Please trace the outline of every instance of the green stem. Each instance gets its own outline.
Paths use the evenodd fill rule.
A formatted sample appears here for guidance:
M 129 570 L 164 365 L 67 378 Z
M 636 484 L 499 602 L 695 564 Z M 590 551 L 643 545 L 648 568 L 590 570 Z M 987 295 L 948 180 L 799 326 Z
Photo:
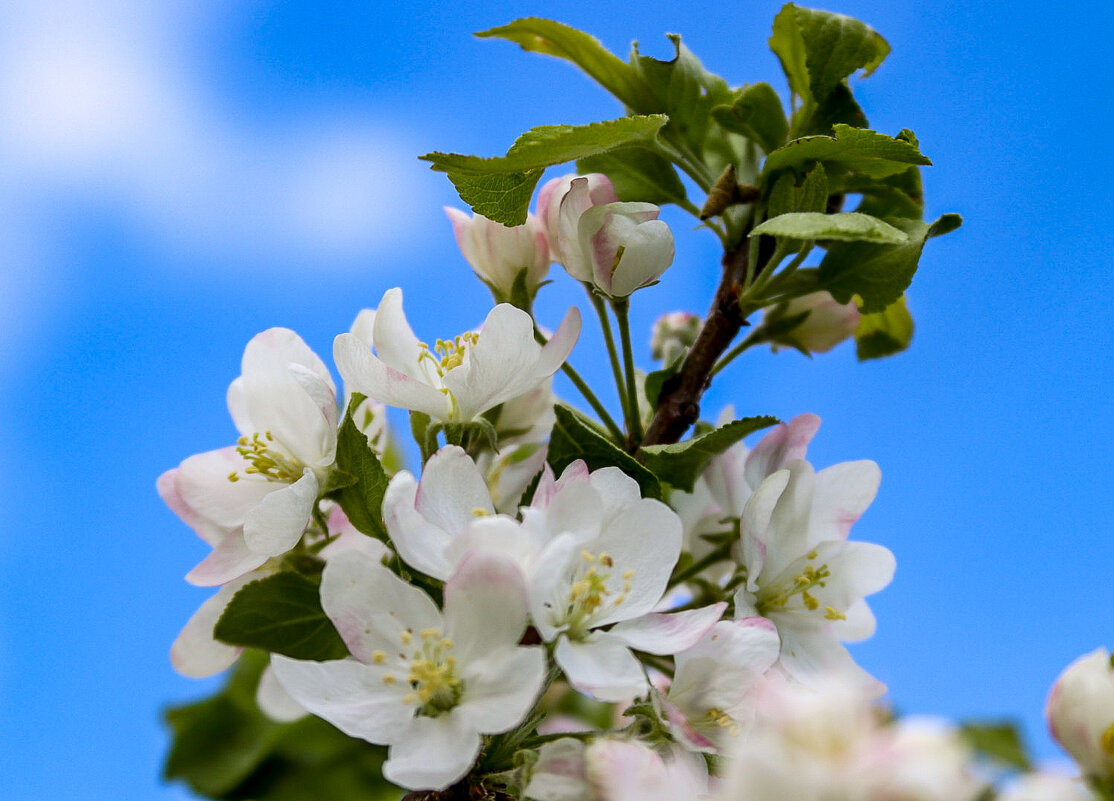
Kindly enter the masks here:
M 773 268 L 760 275 L 752 288 L 748 291 L 748 295 L 753 294 L 754 298 L 760 299 L 760 293 L 788 277 L 800 267 L 810 253 L 813 247 L 814 242 L 810 240 L 803 243 L 800 250 L 784 269 L 778 272 L 776 277 L 773 273 Z M 780 248 L 774 255 L 779 261 L 781 252 Z M 771 269 L 777 262 L 771 259 Z
M 603 299 L 593 291 L 591 287 L 585 285 L 591 302 L 598 316 L 608 352 L 609 358 L 621 405 L 625 416 L 628 412 L 628 401 L 626 395 L 626 388 L 610 322 Z
M 632 447 L 637 447 L 643 439 L 643 432 L 640 412 L 638 404 L 638 397 L 629 322 L 629 298 L 612 300 L 612 307 L 615 313 L 619 326 L 624 360 L 629 411 L 627 423 L 627 427 L 630 434 Z
M 564 362 L 561 369 L 589 404 L 602 422 L 615 439 L 616 443 L 620 445 L 624 442 L 624 434 L 618 425 L 610 415 L 604 406 L 577 372 L 569 363 Z M 543 345 L 547 340 L 535 324 L 535 338 Z
M 764 340 L 759 336 L 755 336 L 757 331 L 747 337 L 723 356 L 714 366 L 709 374 L 709 378 L 713 377 L 726 367 L 738 356 L 753 345 L 761 343 Z
M 673 576 L 669 581 L 668 588 L 672 588 L 679 585 L 702 572 L 703 570 L 712 565 L 727 558 L 730 554 L 730 546 L 722 546 L 713 550 L 681 572 Z

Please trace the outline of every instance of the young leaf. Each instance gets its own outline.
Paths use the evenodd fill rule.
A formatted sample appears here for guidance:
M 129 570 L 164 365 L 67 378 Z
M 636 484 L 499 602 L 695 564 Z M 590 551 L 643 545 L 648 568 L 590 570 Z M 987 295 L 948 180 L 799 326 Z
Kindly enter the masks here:
M 743 418 L 727 424 L 710 432 L 679 443 L 643 447 L 640 452 L 645 464 L 658 478 L 683 491 L 692 492 L 695 482 L 710 460 L 753 432 L 777 423 L 779 419 L 769 416 Z
M 919 166 L 911 166 L 905 170 L 881 179 L 874 179 L 864 175 L 853 173 L 849 174 L 839 188 L 847 193 L 860 193 L 863 198 L 856 210 L 877 217 L 888 218 L 895 217 L 919 220 L 923 218 L 923 192 Z
M 822 163 L 817 163 L 807 174 L 801 184 L 797 185 L 793 171 L 787 171 L 781 174 L 771 190 L 767 203 L 767 215 L 771 218 L 793 212 L 825 212 L 828 204 L 829 190 L 827 176 Z
M 768 83 L 757 83 L 741 88 L 730 105 L 719 105 L 712 109 L 713 118 L 725 129 L 745 136 L 756 143 L 767 153 L 785 144 L 788 131 L 788 124 L 782 104 L 775 90 Z
M 235 594 L 214 628 L 214 636 L 224 642 L 278 653 L 298 659 L 321 661 L 344 658 L 349 652 L 332 623 L 322 610 L 317 583 L 295 572 L 284 571 L 247 584 Z
M 1032 764 L 1015 723 L 1006 722 L 965 722 L 960 727 L 960 733 L 973 749 L 983 755 L 1010 767 L 1022 770 L 1031 770 Z
M 654 104 L 654 99 L 640 79 L 635 69 L 610 52 L 596 39 L 588 34 L 559 22 L 533 17 L 518 19 L 506 25 L 475 33 L 480 38 L 502 38 L 519 44 L 524 50 L 546 54 L 567 60 L 579 67 L 628 107 L 636 111 L 647 109 Z
M 886 307 L 883 311 L 862 315 L 855 333 L 857 356 L 860 361 L 888 356 L 904 350 L 909 346 L 914 332 L 913 320 L 907 308 L 904 295 L 898 300 Z
M 354 477 L 355 481 L 337 489 L 333 496 L 340 505 L 353 526 L 363 533 L 386 542 L 387 536 L 381 513 L 382 501 L 389 479 L 366 437 L 348 414 L 338 431 L 336 467 L 348 476 Z M 355 396 L 348 409 L 356 409 L 359 405 L 360 399 Z
M 895 245 L 904 243 L 909 239 L 904 232 L 875 217 L 855 212 L 828 214 L 817 212 L 790 212 L 768 219 L 752 229 L 749 236 L 766 235 L 801 240 L 822 240 L 852 242 L 869 242 Z
M 892 138 L 877 132 L 840 124 L 834 126 L 834 136 L 812 136 L 796 139 L 769 154 L 764 165 L 764 171 L 767 175 L 781 169 L 791 168 L 801 173 L 806 165 L 816 161 L 845 170 L 860 172 L 874 178 L 881 178 L 905 171 L 909 165 L 931 166 L 931 161 L 921 154 L 916 145 L 900 135 Z
M 504 156 L 491 158 L 434 152 L 419 157 L 431 163 L 431 169 L 447 173 L 461 197 L 476 213 L 508 226 L 524 225 L 530 199 L 537 182 L 545 168 L 632 145 L 651 142 L 668 120 L 663 114 L 627 117 L 580 126 L 560 125 L 535 127 L 521 135 Z
M 820 267 L 820 283 L 841 303 L 848 303 L 856 293 L 862 298 L 861 310 L 868 314 L 881 311 L 898 300 L 909 285 L 917 268 L 920 255 L 928 238 L 945 234 L 958 228 L 962 221 L 958 214 L 945 214 L 929 225 L 917 220 L 892 219 L 891 223 L 909 236 L 904 244 L 874 244 L 862 242 L 835 242 L 830 245 Z
M 661 487 L 654 474 L 585 421 L 572 408 L 559 403 L 555 407 L 556 421 L 552 430 L 547 456 L 547 461 L 558 475 L 569 463 L 582 458 L 591 470 L 607 466 L 617 466 L 639 483 L 643 496 L 661 499 Z
M 883 37 L 863 22 L 840 14 L 798 7 L 789 2 L 776 16 L 769 45 L 781 61 L 792 90 L 806 100 L 822 101 L 848 77 L 861 68 L 864 72 L 864 77 L 872 73 L 890 52 L 890 47 Z
M 576 164 L 579 174 L 602 173 L 609 177 L 619 200 L 653 203 L 660 206 L 669 203 L 682 204 L 687 198 L 686 190 L 672 164 L 662 157 L 644 148 L 633 147 L 620 149 L 579 159 Z

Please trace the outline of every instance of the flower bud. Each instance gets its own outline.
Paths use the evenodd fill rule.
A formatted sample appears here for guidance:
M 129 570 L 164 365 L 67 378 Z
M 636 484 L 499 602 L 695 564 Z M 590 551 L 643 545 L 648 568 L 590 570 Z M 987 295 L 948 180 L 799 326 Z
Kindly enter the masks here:
M 1046 705 L 1045 713 L 1051 734 L 1076 761 L 1089 778 L 1108 781 L 1114 779 L 1114 664 L 1106 648 L 1100 648 L 1076 660 L 1063 671 L 1052 687 Z
M 445 207 L 445 211 L 451 220 L 458 245 L 465 258 L 477 274 L 493 291 L 500 302 L 511 300 L 516 280 L 525 270 L 524 289 L 531 300 L 549 270 L 549 252 L 545 232 L 539 219 L 531 214 L 524 225 L 508 227 L 477 214 L 471 217 L 455 208 Z
M 660 209 L 653 204 L 634 202 L 617 202 L 588 208 L 579 218 L 578 229 L 582 254 L 592 267 L 592 282 L 599 291 L 611 298 L 625 298 L 637 289 L 655 282 L 673 262 L 674 244 L 671 230 L 665 222 L 657 219 Z
M 650 344 L 652 358 L 661 362 L 666 366 L 672 364 L 685 350 L 693 345 L 700 330 L 701 320 L 698 315 L 687 312 L 671 312 L 660 317 L 653 325 Z
M 579 216 L 590 207 L 616 202 L 617 197 L 611 181 L 603 174 L 593 173 L 584 176 L 568 175 L 552 179 L 540 190 L 537 203 L 537 215 L 545 229 L 549 241 L 551 258 L 562 265 L 575 279 L 591 283 L 591 269 L 581 254 L 578 233 Z
M 855 302 L 840 304 L 826 291 L 818 291 L 792 300 L 768 315 L 767 327 L 775 328 L 777 321 L 790 319 L 807 312 L 807 316 L 797 325 L 787 331 L 779 331 L 772 338 L 774 352 L 780 345 L 798 348 L 813 353 L 825 353 L 855 333 L 861 315 Z

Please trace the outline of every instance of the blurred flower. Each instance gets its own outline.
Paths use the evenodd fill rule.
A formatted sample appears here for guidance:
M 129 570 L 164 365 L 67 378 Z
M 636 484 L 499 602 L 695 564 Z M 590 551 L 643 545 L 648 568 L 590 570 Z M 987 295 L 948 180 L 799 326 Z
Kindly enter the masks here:
M 1089 792 L 1080 778 L 1046 772 L 1032 772 L 1021 776 L 997 796 L 998 801 L 1095 801 L 1095 797 Z
M 789 320 L 802 314 L 807 315 L 801 322 L 785 331 L 780 331 L 771 338 L 773 351 L 777 351 L 779 345 L 792 347 L 811 353 L 825 353 L 847 338 L 853 336 L 859 323 L 860 313 L 856 303 L 839 304 L 827 291 L 819 291 L 793 299 L 772 309 L 762 325 L 778 331 L 778 323 L 783 320 Z
M 528 299 L 532 299 L 549 270 L 549 250 L 543 225 L 533 214 L 528 214 L 526 223 L 520 226 L 508 227 L 477 214 L 470 217 L 456 208 L 446 207 L 460 251 L 477 274 L 492 290 L 499 302 L 513 302 L 515 283 L 522 274 L 522 287 Z
M 662 315 L 653 325 L 650 345 L 652 358 L 659 361 L 665 366 L 669 366 L 689 348 L 693 345 L 700 330 L 701 318 L 696 314 L 678 311 Z
M 1075 660 L 1059 676 L 1050 691 L 1045 711 L 1051 734 L 1078 763 L 1087 777 L 1114 783 L 1114 660 L 1106 648 L 1100 648 Z

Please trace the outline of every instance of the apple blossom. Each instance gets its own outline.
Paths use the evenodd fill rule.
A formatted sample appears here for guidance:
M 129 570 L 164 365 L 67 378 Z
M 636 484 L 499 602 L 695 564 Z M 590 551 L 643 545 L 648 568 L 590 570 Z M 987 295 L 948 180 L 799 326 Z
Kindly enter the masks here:
M 424 413 L 446 424 L 468 423 L 491 408 L 536 389 L 560 367 L 570 353 L 580 331 L 579 311 L 571 307 L 560 327 L 544 347 L 535 342 L 531 316 L 508 304 L 498 304 L 488 315 L 479 332 L 467 332 L 449 341 L 437 340 L 433 348 L 417 340 L 402 310 L 402 291 L 397 288 L 386 291 L 374 317 L 375 354 L 353 334 L 340 334 L 334 342 L 334 356 L 340 373 L 354 389 L 383 403 Z
M 693 345 L 700 330 L 701 320 L 698 315 L 687 312 L 672 312 L 661 316 L 655 322 L 652 328 L 650 347 L 652 357 L 667 366 L 672 364 Z
M 672 263 L 675 251 L 672 233 L 666 222 L 657 219 L 661 209 L 652 204 L 636 202 L 618 202 L 589 208 L 582 213 L 578 222 L 578 235 L 583 256 L 592 271 L 592 283 L 598 291 L 612 299 L 624 299 L 638 289 L 654 283 Z
M 593 173 L 581 176 L 567 175 L 552 179 L 543 186 L 538 195 L 537 214 L 546 231 L 552 259 L 562 265 L 571 276 L 583 283 L 591 283 L 593 279 L 591 267 L 581 250 L 578 227 L 580 217 L 589 207 L 618 202 L 611 180 L 605 174 Z
M 537 801 L 696 801 L 707 796 L 709 781 L 707 767 L 702 760 L 674 748 L 665 755 L 636 740 L 602 737 L 587 744 L 570 738 L 559 739 L 541 746 L 538 760 L 533 767 L 523 795 Z
M 353 656 L 329 662 L 310 662 L 272 655 L 275 675 L 292 698 L 348 735 L 390 747 L 383 775 L 408 790 L 441 790 L 466 775 L 480 751 L 481 735 L 507 732 L 524 719 L 541 691 L 547 669 L 543 648 L 517 645 L 527 625 L 524 585 L 519 570 L 507 560 L 492 554 L 475 554 L 464 560 L 445 586 L 443 611 L 423 592 L 361 553 L 346 553 L 327 562 L 321 584 L 321 603 Z
M 1045 712 L 1051 734 L 1079 765 L 1087 777 L 1114 784 L 1114 659 L 1106 648 L 1100 648 L 1075 660 L 1057 678 L 1048 696 Z
M 997 797 L 999 801 L 1095 801 L 1095 797 L 1089 792 L 1081 779 L 1055 773 L 1041 771 L 1024 774 L 1008 786 Z
M 792 347 L 811 353 L 825 353 L 849 337 L 853 336 L 859 324 L 860 314 L 857 304 L 853 302 L 840 304 L 826 291 L 819 291 L 795 298 L 771 310 L 764 325 L 776 325 L 776 320 L 792 318 L 801 314 L 807 315 L 802 321 L 788 331 L 780 333 L 772 339 L 772 348 L 776 353 L 779 345 Z
M 541 222 L 533 214 L 529 214 L 524 225 L 508 227 L 477 214 L 470 217 L 457 209 L 445 206 L 445 211 L 452 223 L 455 236 L 460 250 L 479 278 L 491 288 L 498 301 L 511 301 L 520 275 L 527 299 L 532 299 L 548 271 L 550 262 L 545 230 Z

